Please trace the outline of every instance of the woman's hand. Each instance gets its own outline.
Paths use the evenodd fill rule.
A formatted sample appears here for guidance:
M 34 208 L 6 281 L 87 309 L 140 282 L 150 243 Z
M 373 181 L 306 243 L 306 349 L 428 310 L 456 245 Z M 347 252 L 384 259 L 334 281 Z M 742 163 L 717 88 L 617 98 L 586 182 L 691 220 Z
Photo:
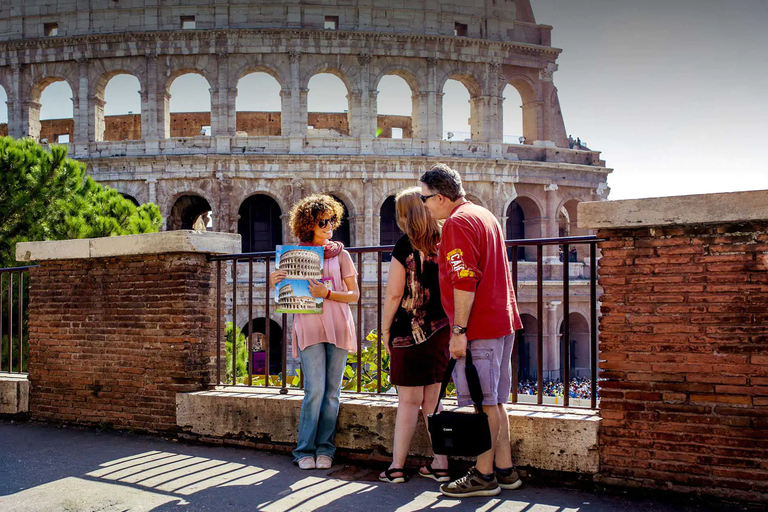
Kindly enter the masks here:
M 388 355 L 391 356 L 390 341 L 390 331 L 388 330 L 382 330 L 382 332 L 381 341 Z
M 309 291 L 312 297 L 319 298 L 325 298 L 328 293 L 329 289 L 320 281 L 311 278 L 308 282 Z
M 287 275 L 287 271 L 283 270 L 274 270 L 270 275 L 270 286 L 273 287 L 284 279 Z

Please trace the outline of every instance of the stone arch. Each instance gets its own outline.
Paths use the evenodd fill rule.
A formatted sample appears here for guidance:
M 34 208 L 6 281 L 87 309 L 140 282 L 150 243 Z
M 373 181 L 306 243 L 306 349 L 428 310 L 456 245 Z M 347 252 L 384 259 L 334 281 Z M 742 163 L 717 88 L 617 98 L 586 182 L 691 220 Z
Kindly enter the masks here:
M 2 77 L 0 77 L 0 136 L 4 136 L 9 134 L 10 124 L 10 109 L 7 108 L 7 104 L 10 99 L 8 95 L 6 86 L 3 82 Z M 3 129 L 3 124 L 6 127 Z
M 569 311 L 570 373 L 571 378 L 586 378 L 590 376 L 590 372 L 591 360 L 590 356 L 591 348 L 590 324 L 587 318 L 582 312 L 576 311 Z M 558 330 L 560 342 L 561 379 L 562 381 L 562 363 L 564 355 L 563 345 L 565 341 L 563 338 L 564 319 L 562 317 L 559 322 L 559 326 Z
M 351 67 L 352 62 L 342 62 L 346 59 L 339 55 L 338 62 L 333 63 L 329 60 L 325 60 L 311 64 L 301 73 L 300 84 L 300 89 L 308 89 L 310 80 L 316 75 L 326 73 L 334 75 L 344 83 L 348 93 L 359 93 L 359 71 L 357 71 L 359 65 L 355 62 Z
M 476 74 L 473 70 L 466 68 L 447 68 L 439 76 L 437 80 L 437 91 L 441 91 L 444 89 L 445 85 L 448 80 L 455 80 L 463 84 L 469 92 L 470 98 L 474 98 L 478 96 L 482 95 L 483 89 L 481 82 L 475 75 Z
M 65 133 L 69 135 L 70 143 L 74 142 L 75 132 L 75 125 L 76 107 L 79 102 L 77 94 L 77 89 L 72 87 L 72 81 L 60 75 L 50 75 L 42 78 L 34 82 L 30 91 L 27 115 L 28 136 L 38 141 L 45 139 L 49 142 L 57 142 L 56 137 L 61 134 Z M 58 82 L 65 82 L 69 87 L 73 104 L 71 121 L 60 126 L 55 127 L 49 126 L 44 130 L 40 119 L 42 106 L 41 100 L 44 90 L 52 84 Z
M 401 62 L 389 63 L 383 67 L 379 67 L 373 70 L 371 81 L 372 90 L 376 90 L 382 78 L 389 75 L 394 75 L 403 79 L 411 89 L 413 94 L 417 94 L 424 88 L 418 76 L 418 71 L 413 69 Z
M 536 381 L 538 373 L 538 352 L 537 348 L 538 340 L 538 325 L 536 317 L 532 314 L 526 313 L 521 313 L 521 318 L 524 328 L 516 332 L 516 340 L 519 340 L 518 349 L 518 379 L 520 383 L 519 391 L 525 381 Z
M 505 235 L 507 239 L 523 239 L 541 238 L 543 231 L 543 225 L 542 210 L 540 204 L 532 197 L 523 195 L 519 195 L 507 204 L 506 209 L 506 218 Z M 536 247 L 526 247 L 518 249 L 518 260 L 536 261 Z
M 264 344 L 266 341 L 266 319 L 262 316 L 251 319 L 243 325 L 241 331 L 246 338 L 246 342 L 251 332 L 255 333 L 252 340 L 254 350 L 248 363 L 252 365 L 252 373 L 255 375 L 263 375 L 266 368 L 266 354 Z M 276 375 L 282 371 L 283 334 L 281 324 L 270 318 L 269 323 L 270 327 L 269 346 L 269 365 L 270 375 Z
M 525 144 L 530 144 L 539 139 L 540 124 L 542 121 L 542 101 L 538 94 L 539 84 L 528 76 L 523 74 L 512 74 L 506 78 L 506 85 L 510 85 L 515 88 L 520 96 L 522 103 L 522 130 Z
M 276 245 L 283 243 L 283 225 L 282 220 L 283 210 L 278 202 L 270 195 L 264 193 L 256 192 L 247 196 L 240 205 L 238 211 L 238 232 L 242 238 L 242 253 L 252 252 L 273 251 Z
M 254 73 L 265 73 L 273 77 L 283 89 L 290 81 L 290 77 L 281 71 L 281 67 L 271 64 L 255 63 L 251 61 L 247 61 L 238 66 L 231 74 L 232 79 L 230 86 L 233 87 L 237 87 L 239 80 L 248 75 Z
M 406 70 L 401 66 L 393 64 L 376 76 L 372 82 L 376 97 L 374 104 L 378 138 L 399 138 L 408 139 L 412 138 L 421 131 L 419 124 L 419 104 L 420 100 L 418 79 L 410 70 Z M 382 111 L 381 104 L 382 96 L 387 94 L 387 89 L 380 90 L 382 80 L 390 76 L 394 76 L 400 78 L 410 90 L 410 114 L 405 119 L 401 117 L 407 115 Z M 393 127 L 402 131 L 401 137 L 395 137 L 393 133 Z
M 193 225 L 199 216 L 213 211 L 211 206 L 207 199 L 202 196 L 195 194 L 185 194 L 178 197 L 174 202 L 170 210 L 170 214 L 166 220 L 166 228 L 168 231 L 193 229 Z
M 94 141 L 115 140 L 137 140 L 142 138 L 142 122 L 143 114 L 148 105 L 145 105 L 144 97 L 141 100 L 141 109 L 135 122 L 138 126 L 129 130 L 125 137 L 107 137 L 108 130 L 105 112 L 106 103 L 106 89 L 109 82 L 118 75 L 128 75 L 134 77 L 139 83 L 139 93 L 141 98 L 141 92 L 145 90 L 145 83 L 143 73 L 137 73 L 127 68 L 120 67 L 110 70 L 106 70 L 96 79 L 95 83 L 94 96 L 89 107 L 90 111 L 89 116 L 91 117 L 92 133 L 89 134 L 89 139 Z M 135 136 L 137 131 L 138 137 Z
M 399 230 L 396 220 L 395 195 L 393 194 L 387 196 L 381 204 L 379 208 L 379 245 L 394 245 L 403 233 Z M 391 257 L 391 253 L 383 253 L 383 261 L 390 261 Z
M 235 134 L 239 136 L 282 136 L 282 113 L 284 109 L 282 92 L 284 84 L 280 82 L 279 75 L 273 69 L 268 67 L 252 65 L 244 68 L 235 84 L 236 95 L 235 100 Z M 272 83 L 266 85 L 272 89 L 277 84 L 277 95 L 276 99 L 272 94 L 268 94 L 269 104 L 274 103 L 274 109 L 259 110 L 245 109 L 238 105 L 247 93 L 241 88 L 242 81 L 248 77 L 258 74 L 265 75 L 271 78 Z M 262 100 L 264 98 L 265 91 L 261 91 Z
M 560 202 L 556 211 L 558 218 L 559 227 L 561 232 L 563 232 L 561 236 L 581 236 L 589 234 L 587 230 L 580 229 L 578 226 L 578 204 L 584 200 L 574 196 L 567 196 Z M 586 244 L 573 244 L 572 247 L 576 249 L 576 260 L 581 261 L 589 255 L 589 246 Z M 563 218 L 561 223 L 561 212 L 564 213 Z
M 178 137 L 187 137 L 196 136 L 200 134 L 196 128 L 192 127 L 184 129 L 177 125 L 184 121 L 180 119 L 178 123 L 173 123 L 173 118 L 171 114 L 171 88 L 176 79 L 184 75 L 193 74 L 201 76 L 206 82 L 208 86 L 208 97 L 211 104 L 211 108 L 206 115 L 203 111 L 198 116 L 201 126 L 213 126 L 213 116 L 214 104 L 211 90 L 217 82 L 214 75 L 209 72 L 206 68 L 195 65 L 185 65 L 178 63 L 179 67 L 169 70 L 168 77 L 164 84 L 163 93 L 160 94 L 161 102 L 159 106 L 163 113 L 164 125 L 162 136 L 165 138 Z
M 474 204 L 485 207 L 485 201 L 479 196 L 474 194 L 468 193 L 467 193 L 465 197 L 467 199 L 474 203 Z
M 342 203 L 345 210 L 345 217 L 342 221 L 341 230 L 337 229 L 332 239 L 342 241 L 347 246 L 359 245 L 357 234 L 357 227 L 354 220 L 357 216 L 355 202 L 350 198 L 349 194 L 334 190 L 332 191 L 324 192 Z M 343 241 L 345 237 L 347 242 Z
M 138 200 L 133 196 L 127 193 L 121 192 L 119 192 L 122 197 L 131 201 L 134 205 L 135 206 L 140 206 L 140 204 Z

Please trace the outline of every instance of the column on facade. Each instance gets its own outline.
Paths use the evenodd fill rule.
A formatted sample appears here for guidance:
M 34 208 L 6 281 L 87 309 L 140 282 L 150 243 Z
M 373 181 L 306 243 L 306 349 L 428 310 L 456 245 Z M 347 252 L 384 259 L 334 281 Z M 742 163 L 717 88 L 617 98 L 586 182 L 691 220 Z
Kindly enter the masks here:
M 282 136 L 289 137 L 290 153 L 303 153 L 303 139 L 306 134 L 307 119 L 306 100 L 306 90 L 301 88 L 300 75 L 300 67 L 301 51 L 289 51 L 288 56 L 290 68 L 289 83 L 284 86 L 281 92 L 282 102 L 281 110 L 282 114 Z
M 528 144 L 538 140 L 545 140 L 544 129 L 544 102 L 537 100 L 522 103 L 523 121 L 523 136 Z
M 558 214 L 557 209 L 560 199 L 557 192 L 559 187 L 555 184 L 549 184 L 544 186 L 545 190 L 545 205 L 544 203 L 545 212 L 542 224 L 542 236 L 546 238 L 557 238 L 559 235 Z M 559 263 L 558 245 L 546 245 L 543 250 L 545 262 L 554 264 Z
M 544 346 L 543 371 L 544 379 L 558 379 L 561 366 L 559 342 L 560 337 L 558 327 L 558 309 L 562 302 L 558 300 L 556 301 L 551 301 L 546 304 L 547 308 L 544 324 L 544 334 L 543 338 Z
M 415 91 L 413 95 L 414 104 L 413 119 L 413 138 L 428 140 L 428 155 L 437 155 L 440 151 L 440 141 L 442 137 L 442 93 L 437 91 L 436 74 L 437 59 L 429 56 L 426 60 L 428 74 L 426 83 L 423 90 Z
M 149 54 L 145 56 L 146 74 L 144 89 L 140 91 L 141 103 L 141 138 L 144 140 L 155 140 L 160 138 L 158 132 L 158 122 L 160 113 L 158 111 L 158 94 L 159 90 L 157 72 L 157 57 L 153 54 Z
M 24 123 L 22 119 L 22 111 L 23 103 L 21 95 L 21 64 L 11 64 L 11 80 L 9 86 L 7 106 L 8 106 L 8 134 L 14 138 L 22 138 L 25 134 L 23 128 Z
M 373 204 L 373 182 L 372 178 L 365 177 L 363 180 L 363 187 L 364 199 L 362 207 L 364 208 L 363 214 L 364 218 L 364 228 L 361 239 L 359 239 L 364 245 L 369 246 L 379 245 L 379 240 L 374 240 L 374 214 L 375 208 Z
M 229 56 L 225 53 L 219 53 L 217 63 L 217 82 L 215 86 L 211 83 L 211 134 L 215 137 L 231 137 L 235 135 L 236 123 L 236 109 L 235 105 L 237 93 L 237 88 L 233 89 L 229 87 Z
M 100 101 L 100 108 L 97 104 L 98 99 L 94 96 L 90 95 L 89 88 L 89 79 L 88 75 L 89 65 L 89 60 L 84 57 L 77 58 L 78 68 L 78 81 L 77 90 L 73 91 L 73 96 L 72 100 L 74 105 L 73 111 L 74 131 L 72 139 L 75 144 L 86 144 L 91 140 L 95 140 L 95 118 L 99 109 L 99 107 L 103 117 L 104 101 Z

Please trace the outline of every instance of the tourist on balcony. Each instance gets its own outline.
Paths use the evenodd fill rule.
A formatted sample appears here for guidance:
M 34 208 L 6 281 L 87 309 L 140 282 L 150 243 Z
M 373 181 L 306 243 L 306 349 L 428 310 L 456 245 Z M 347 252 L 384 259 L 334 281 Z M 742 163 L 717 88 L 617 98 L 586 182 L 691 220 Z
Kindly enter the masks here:
M 296 462 L 301 469 L 327 469 L 331 467 L 335 451 L 334 438 L 339 406 L 340 391 L 348 352 L 356 350 L 355 328 L 349 304 L 358 300 L 357 273 L 351 257 L 340 242 L 332 241 L 333 231 L 339 224 L 343 214 L 343 206 L 329 195 L 313 195 L 299 201 L 291 210 L 289 222 L 292 233 L 305 246 L 319 246 L 324 247 L 323 280 L 332 284 L 328 287 L 320 280 L 309 280 L 310 295 L 324 298 L 322 314 L 294 314 L 292 340 L 294 357 L 300 357 L 305 393 L 300 416 L 297 446 L 293 453 Z M 269 275 L 272 287 L 286 277 L 286 271 L 276 270 Z
M 453 375 L 460 407 L 472 403 L 465 375 L 465 358 L 467 349 L 471 350 L 473 361 L 479 375 L 483 392 L 483 411 L 487 413 L 493 448 L 478 456 L 476 464 L 466 475 L 440 487 L 442 493 L 450 497 L 490 496 L 499 494 L 501 489 L 516 489 L 522 484 L 512 462 L 508 418 L 503 404 L 509 402 L 511 386 L 511 356 L 514 340 L 514 331 L 522 328 L 507 260 L 503 232 L 499 222 L 490 211 L 467 200 L 460 175 L 444 164 L 437 164 L 421 176 L 421 199 L 434 218 L 445 219 L 438 255 L 441 300 L 452 326 L 452 334 L 449 345 L 451 356 L 457 360 Z
M 393 448 L 393 459 L 389 469 L 379 475 L 380 480 L 392 483 L 403 483 L 406 478 L 403 468 L 409 451 L 413 434 L 416 428 L 420 408 L 426 424 L 427 415 L 434 411 L 439 397 L 442 378 L 449 360 L 448 344 L 450 336 L 448 319 L 441 303 L 438 279 L 437 253 L 440 234 L 438 225 L 425 208 L 420 198 L 420 188 L 414 187 L 399 193 L 396 197 L 396 218 L 398 226 L 405 234 L 396 242 L 389 269 L 382 323 L 382 341 L 390 357 L 390 381 L 397 387 L 398 403 Z M 419 475 L 441 482 L 449 482 L 447 456 L 435 455 L 433 463 L 419 469 Z

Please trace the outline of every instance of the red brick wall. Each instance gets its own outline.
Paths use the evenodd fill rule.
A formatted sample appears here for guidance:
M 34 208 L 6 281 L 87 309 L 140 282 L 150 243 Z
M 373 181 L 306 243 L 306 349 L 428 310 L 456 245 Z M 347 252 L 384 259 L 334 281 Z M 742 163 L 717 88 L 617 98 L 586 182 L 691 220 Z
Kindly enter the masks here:
M 40 420 L 89 424 L 106 424 L 152 431 L 174 430 L 176 426 L 175 393 L 204 389 L 215 380 L 215 270 L 202 254 L 170 254 L 45 262 L 30 271 L 30 292 L 29 321 L 30 343 L 29 368 L 31 417 Z
M 689 491 L 760 501 L 768 500 L 768 221 L 750 224 L 600 231 L 602 255 L 599 265 L 599 282 L 604 291 L 600 327 L 601 390 L 600 479 L 607 483 Z

